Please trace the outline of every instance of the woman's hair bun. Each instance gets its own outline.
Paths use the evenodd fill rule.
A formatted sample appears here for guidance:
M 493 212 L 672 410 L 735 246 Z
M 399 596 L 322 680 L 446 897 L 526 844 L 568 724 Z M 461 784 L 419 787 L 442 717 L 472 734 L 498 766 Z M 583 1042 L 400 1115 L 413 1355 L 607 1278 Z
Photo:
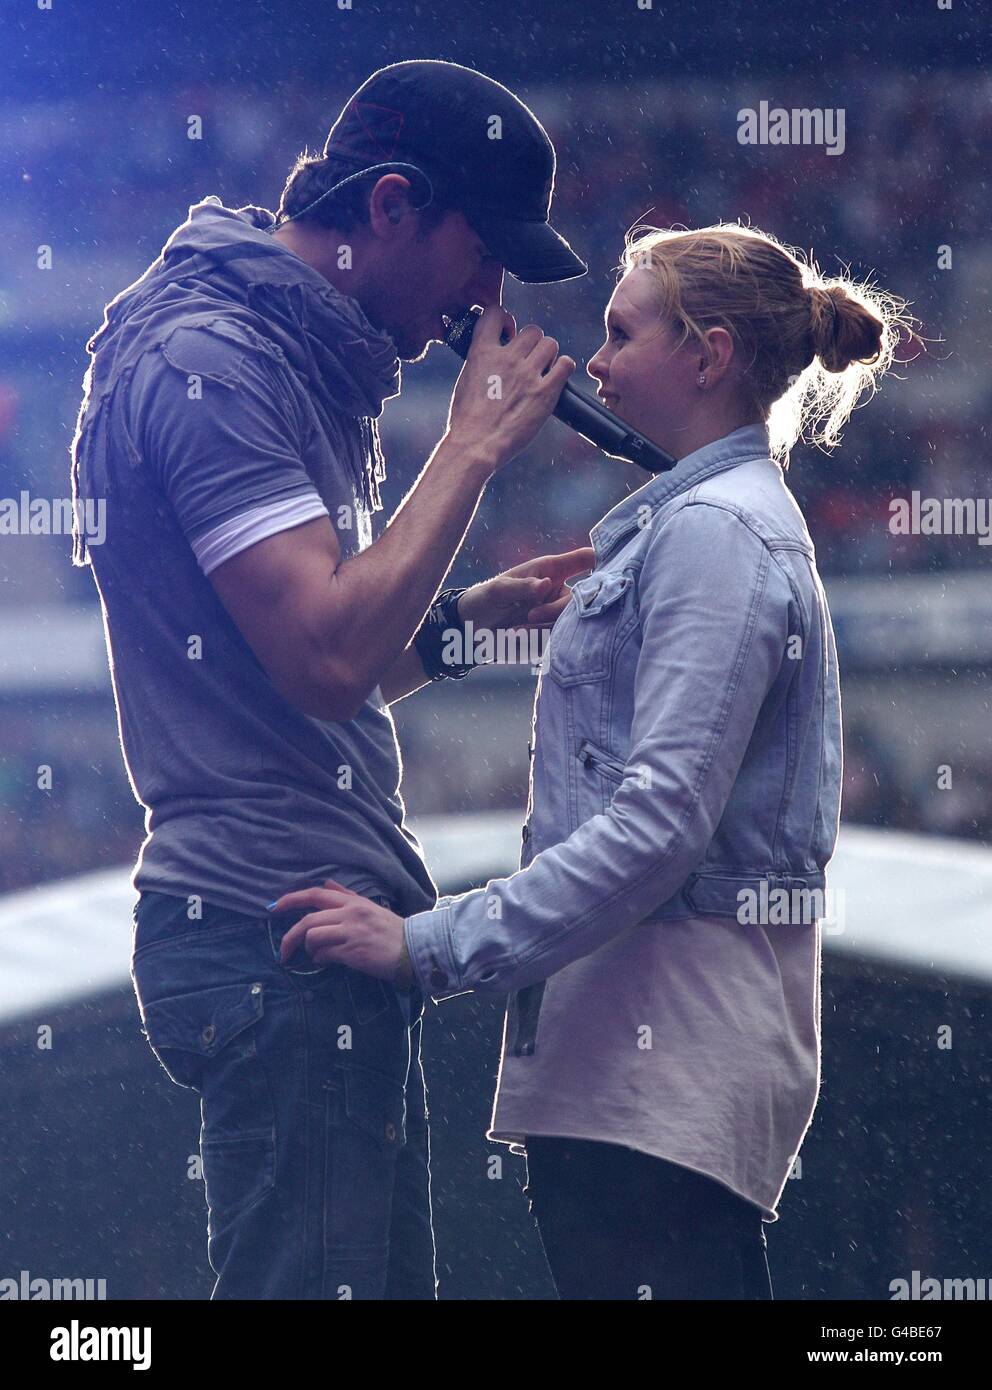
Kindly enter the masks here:
M 813 349 L 828 372 L 842 373 L 854 363 L 870 364 L 876 361 L 882 349 L 885 326 L 882 320 L 849 293 L 843 284 L 810 286 L 810 327 Z

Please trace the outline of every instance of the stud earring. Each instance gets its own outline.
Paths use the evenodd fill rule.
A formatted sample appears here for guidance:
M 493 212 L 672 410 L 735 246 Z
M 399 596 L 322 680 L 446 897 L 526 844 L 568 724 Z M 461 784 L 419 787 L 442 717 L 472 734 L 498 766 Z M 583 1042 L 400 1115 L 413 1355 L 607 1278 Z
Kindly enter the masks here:
M 704 373 L 700 373 L 697 378 L 697 384 L 700 388 L 704 388 L 706 384 L 706 377 Z

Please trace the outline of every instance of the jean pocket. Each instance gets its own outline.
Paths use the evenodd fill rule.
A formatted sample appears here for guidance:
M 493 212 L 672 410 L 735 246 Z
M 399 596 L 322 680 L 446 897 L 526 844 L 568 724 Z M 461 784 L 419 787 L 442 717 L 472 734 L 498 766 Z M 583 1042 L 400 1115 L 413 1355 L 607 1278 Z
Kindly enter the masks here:
M 551 675 L 562 685 L 602 681 L 608 677 L 612 668 L 615 652 L 622 636 L 631 631 L 637 622 L 632 599 L 626 600 L 633 583 L 633 576 L 629 573 L 592 574 L 572 586 L 573 600 L 561 615 L 553 630 L 549 653 L 548 668 Z
M 356 1020 L 361 1024 L 367 1024 L 383 1014 L 393 1006 L 400 1007 L 395 990 L 387 986 L 383 981 L 354 970 L 345 968 L 345 977 L 349 997 Z
M 344 1068 L 344 1092 L 346 1113 L 349 1121 L 381 1144 L 387 1152 L 395 1152 L 404 1146 L 406 1141 L 406 1115 L 405 1090 L 402 1085 L 380 1074 L 358 1067 Z
M 292 913 L 266 918 L 266 926 L 273 960 L 287 975 L 316 984 L 340 976 L 345 968 L 334 962 L 323 965 L 314 964 L 308 955 L 304 945 L 300 944 L 289 959 L 295 963 L 283 962 L 281 956 L 281 944 L 284 937 L 297 922 L 313 910 L 307 907 Z
M 200 901 L 197 916 L 190 916 L 191 906 L 188 899 L 143 891 L 133 911 L 132 960 L 145 960 L 149 954 L 179 944 L 184 947 L 193 942 L 226 940 L 230 934 L 257 930 L 265 920 Z
M 201 1141 L 201 1158 L 208 1217 L 208 1242 L 213 1242 L 232 1219 L 247 1211 L 275 1188 L 275 1127 L 264 1133 L 210 1140 L 205 1138 Z
M 351 1282 L 351 1277 L 338 1277 L 344 1269 L 358 1273 L 366 1289 L 362 1297 L 382 1296 L 381 1290 L 373 1295 L 371 1286 L 384 1284 L 392 1222 L 398 1158 L 406 1140 L 404 1087 L 401 1083 L 370 1069 L 348 1066 L 335 1069 L 325 1080 L 327 1136 L 327 1162 L 324 1174 L 323 1235 L 326 1269 L 332 1272 L 331 1287 Z
M 143 1029 L 150 1048 L 172 1081 L 179 1086 L 201 1090 L 206 1065 L 221 1055 L 226 1048 L 233 1047 L 241 1057 L 255 1055 L 254 1027 L 263 1015 L 263 985 L 259 982 L 239 982 L 148 1002 L 141 1005 Z

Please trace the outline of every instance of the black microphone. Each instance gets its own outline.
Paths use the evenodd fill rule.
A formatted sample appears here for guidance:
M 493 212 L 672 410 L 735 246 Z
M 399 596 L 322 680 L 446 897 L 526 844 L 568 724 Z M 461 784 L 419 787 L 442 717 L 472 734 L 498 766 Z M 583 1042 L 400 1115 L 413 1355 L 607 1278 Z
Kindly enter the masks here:
M 554 416 L 609 456 L 623 458 L 655 474 L 673 469 L 678 461 L 620 419 L 598 401 L 566 382 L 553 412 Z M 454 323 L 445 317 L 446 324 L 452 324 L 444 342 L 463 359 L 467 356 L 476 322 L 482 313 L 481 309 L 473 307 Z

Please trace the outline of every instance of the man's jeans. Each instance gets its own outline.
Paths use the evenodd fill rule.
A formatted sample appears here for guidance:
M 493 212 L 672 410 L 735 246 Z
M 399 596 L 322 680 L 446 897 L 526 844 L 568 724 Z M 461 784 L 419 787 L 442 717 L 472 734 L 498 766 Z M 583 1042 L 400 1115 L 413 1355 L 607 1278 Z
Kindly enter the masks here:
M 208 1258 L 217 1277 L 213 1299 L 434 1299 L 436 1295 L 429 1187 L 429 1146 L 420 1045 L 423 998 L 337 965 L 316 968 L 301 948 L 286 967 L 278 961 L 281 937 L 305 911 L 257 919 L 204 904 L 202 920 L 190 921 L 185 898 L 146 891 L 137 903 L 131 972 L 149 1044 L 173 1082 L 197 1090 L 201 1098 L 200 1146 L 208 1214 Z

